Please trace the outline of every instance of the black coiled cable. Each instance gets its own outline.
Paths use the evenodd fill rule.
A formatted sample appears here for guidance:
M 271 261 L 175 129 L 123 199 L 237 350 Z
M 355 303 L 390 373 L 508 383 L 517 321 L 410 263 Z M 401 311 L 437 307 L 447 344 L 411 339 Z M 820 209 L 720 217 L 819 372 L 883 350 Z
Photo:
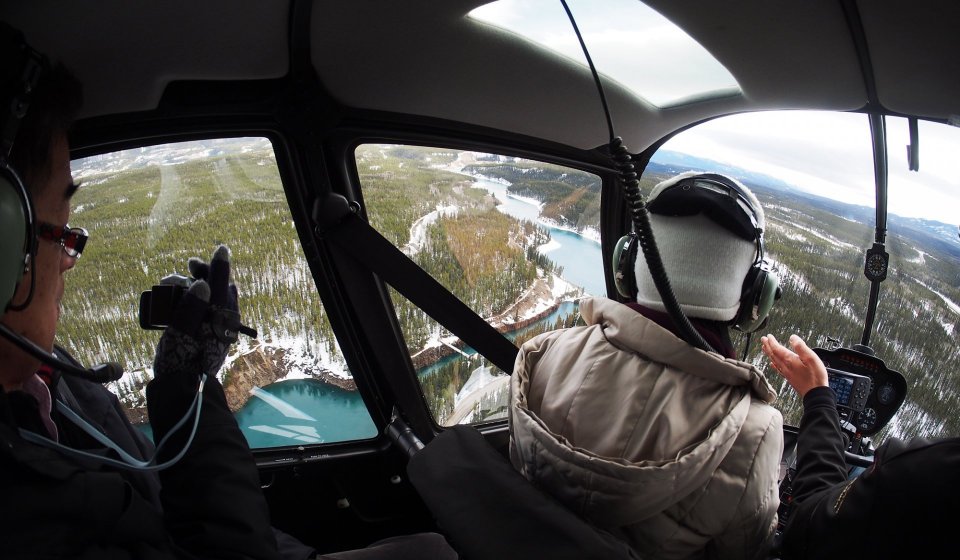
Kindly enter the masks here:
M 632 157 L 620 137 L 615 136 L 612 119 L 600 78 L 575 19 L 565 0 L 560 0 L 575 32 L 587 61 L 597 88 L 606 119 L 610 137 L 609 150 L 624 190 L 624 194 L 629 206 L 635 233 L 657 290 L 666 309 L 684 340 L 695 347 L 707 351 L 714 351 L 693 326 L 683 312 L 671 287 L 656 244 L 649 218 L 649 213 L 640 191 L 638 178 L 632 162 Z
M 624 145 L 622 139 L 618 136 L 612 138 L 609 148 L 619 176 L 630 211 L 636 237 L 647 263 L 652 278 L 666 310 L 686 341 L 696 347 L 706 351 L 714 351 L 693 326 L 682 310 L 672 289 L 655 240 L 650 222 L 648 209 L 640 191 L 638 178 L 632 162 L 632 156 Z

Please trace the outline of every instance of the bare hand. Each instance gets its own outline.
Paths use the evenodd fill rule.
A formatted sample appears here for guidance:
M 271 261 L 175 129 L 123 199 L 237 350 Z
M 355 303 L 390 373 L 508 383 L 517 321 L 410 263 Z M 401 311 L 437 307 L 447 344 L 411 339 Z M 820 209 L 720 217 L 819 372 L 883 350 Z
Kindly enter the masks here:
M 820 359 L 805 343 L 798 335 L 791 335 L 789 342 L 794 351 L 783 346 L 771 334 L 761 337 L 762 350 L 769 358 L 772 366 L 797 392 L 801 398 L 812 388 L 822 386 L 828 386 L 828 378 L 826 368 Z

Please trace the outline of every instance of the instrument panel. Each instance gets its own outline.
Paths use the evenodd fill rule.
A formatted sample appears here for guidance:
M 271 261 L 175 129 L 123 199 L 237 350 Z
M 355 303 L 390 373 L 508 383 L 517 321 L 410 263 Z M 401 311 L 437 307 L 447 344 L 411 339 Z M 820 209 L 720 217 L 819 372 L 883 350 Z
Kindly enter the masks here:
M 870 436 L 878 432 L 889 422 L 905 400 L 907 389 L 906 380 L 902 374 L 887 367 L 883 360 L 873 355 L 849 348 L 839 348 L 832 350 L 814 347 L 814 352 L 818 355 L 827 367 L 830 385 L 837 395 L 837 406 L 841 421 L 849 422 L 862 436 Z
M 850 438 L 846 452 L 850 476 L 856 476 L 858 463 L 851 461 L 857 458 L 871 460 L 865 455 L 872 455 L 872 445 L 869 439 L 863 439 L 878 432 L 889 422 L 905 400 L 907 389 L 906 380 L 902 374 L 887 367 L 883 360 L 870 353 L 851 348 L 840 347 L 835 349 L 813 348 L 815 352 L 826 365 L 829 385 L 837 396 L 837 409 L 845 436 Z M 784 426 L 784 452 L 780 467 L 779 485 L 780 501 L 776 539 L 780 539 L 792 512 L 793 480 L 796 474 L 797 444 L 800 435 L 796 427 Z M 857 433 L 850 433 L 851 428 Z

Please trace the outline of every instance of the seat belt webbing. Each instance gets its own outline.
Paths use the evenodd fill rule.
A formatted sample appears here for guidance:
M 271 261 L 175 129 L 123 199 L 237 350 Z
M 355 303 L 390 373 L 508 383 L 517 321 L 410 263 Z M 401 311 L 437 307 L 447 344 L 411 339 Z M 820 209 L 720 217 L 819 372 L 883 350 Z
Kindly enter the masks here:
M 518 349 L 515 345 L 479 316 L 451 292 L 436 280 L 359 216 L 352 212 L 344 215 L 337 225 L 322 232 L 324 238 L 333 242 L 341 249 L 377 275 L 434 319 L 505 372 L 512 373 Z

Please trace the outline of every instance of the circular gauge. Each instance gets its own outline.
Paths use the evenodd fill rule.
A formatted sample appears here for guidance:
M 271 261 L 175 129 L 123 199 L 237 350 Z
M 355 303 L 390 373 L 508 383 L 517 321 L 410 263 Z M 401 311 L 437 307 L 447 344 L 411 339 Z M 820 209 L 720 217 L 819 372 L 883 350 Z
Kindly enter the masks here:
M 877 398 L 880 403 L 885 405 L 893 402 L 896 396 L 896 392 L 892 384 L 886 383 L 879 388 L 877 392 Z
M 881 254 L 871 254 L 867 260 L 867 270 L 870 276 L 878 278 L 882 277 L 885 275 L 887 263 Z
M 871 430 L 875 425 L 877 421 L 877 412 L 872 408 L 868 407 L 861 411 L 858 422 L 860 430 Z
M 864 271 L 865 276 L 872 282 L 876 282 L 881 281 L 886 278 L 888 266 L 888 255 L 884 250 L 882 245 L 875 244 L 872 248 L 867 251 L 865 260 Z

